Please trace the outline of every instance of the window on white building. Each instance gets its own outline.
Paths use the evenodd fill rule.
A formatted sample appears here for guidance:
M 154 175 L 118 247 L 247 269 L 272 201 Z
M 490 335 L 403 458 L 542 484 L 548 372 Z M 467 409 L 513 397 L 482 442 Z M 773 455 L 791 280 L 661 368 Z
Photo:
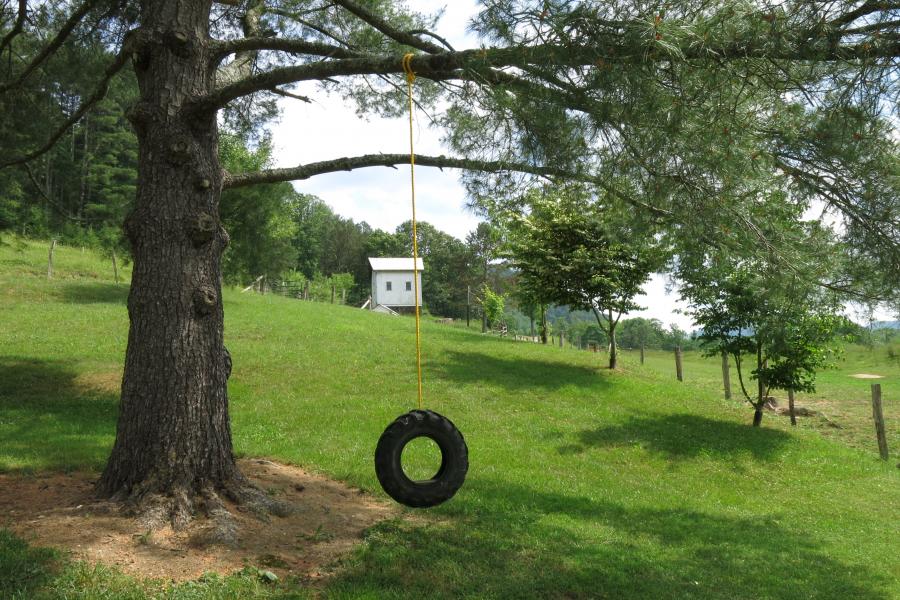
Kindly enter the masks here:
M 392 283 L 391 281 L 387 281 L 386 284 L 386 291 L 391 291 L 392 289 Z
M 406 281 L 406 288 L 405 286 L 406 291 L 411 291 L 412 289 L 412 282 L 410 281 Z

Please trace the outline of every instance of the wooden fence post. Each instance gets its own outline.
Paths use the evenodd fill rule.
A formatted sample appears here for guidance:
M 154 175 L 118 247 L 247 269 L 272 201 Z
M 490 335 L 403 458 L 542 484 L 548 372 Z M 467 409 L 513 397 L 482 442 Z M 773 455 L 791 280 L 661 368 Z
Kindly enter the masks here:
M 54 251 L 56 244 L 56 239 L 52 239 L 49 249 L 48 262 L 47 278 L 51 280 L 53 273 L 53 257 Z
M 731 399 L 732 397 L 730 378 L 730 371 L 729 360 L 727 352 L 723 351 L 722 354 L 722 371 L 724 394 L 725 399 Z
M 466 316 L 466 327 L 468 328 L 470 325 L 470 318 L 471 296 L 471 286 L 467 286 L 467 293 Z
M 342 288 L 341 301 L 342 304 L 346 304 L 346 288 Z
M 306 280 L 303 295 L 303 299 L 305 300 L 309 300 L 310 285 L 309 280 Z
M 680 346 L 676 346 L 675 351 L 675 356 L 676 374 L 678 381 L 683 381 L 682 355 L 682 350 Z
M 640 364 L 643 365 L 645 361 L 645 348 L 643 343 L 642 342 L 640 349 Z
M 115 284 L 118 285 L 119 283 L 119 275 L 117 265 L 117 257 L 115 251 L 116 250 L 112 250 L 112 263 L 114 272 L 114 276 Z
M 331 289 L 331 304 L 334 304 L 335 302 L 336 289 L 334 284 L 332 284 Z
M 882 397 L 880 384 L 872 384 L 871 387 L 873 411 L 873 416 L 875 423 L 876 432 L 880 455 L 882 460 L 888 460 L 889 456 L 887 443 L 885 426 L 882 408 Z

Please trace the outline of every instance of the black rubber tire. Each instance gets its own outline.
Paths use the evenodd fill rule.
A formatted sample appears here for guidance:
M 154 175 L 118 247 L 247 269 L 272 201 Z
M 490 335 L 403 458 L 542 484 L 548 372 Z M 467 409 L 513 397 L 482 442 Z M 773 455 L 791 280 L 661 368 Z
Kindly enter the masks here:
M 435 506 L 448 500 L 457 492 L 464 482 L 468 468 L 468 449 L 461 433 L 450 420 L 431 410 L 414 410 L 399 417 L 387 427 L 379 439 L 375 453 L 375 468 L 377 476 L 385 492 L 399 503 L 415 508 L 426 508 Z M 403 470 L 401 460 L 402 451 L 409 442 L 420 437 L 427 437 L 437 444 L 441 452 L 441 466 L 432 479 L 421 481 L 412 481 Z

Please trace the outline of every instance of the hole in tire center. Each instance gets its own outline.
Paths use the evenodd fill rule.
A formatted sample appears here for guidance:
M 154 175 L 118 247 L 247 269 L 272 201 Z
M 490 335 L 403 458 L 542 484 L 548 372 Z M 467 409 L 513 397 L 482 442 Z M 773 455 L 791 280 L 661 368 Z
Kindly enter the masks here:
M 427 481 L 434 478 L 440 469 L 442 460 L 442 455 L 439 447 L 436 442 L 427 437 L 419 437 L 413 439 L 405 445 L 401 454 L 401 467 L 408 478 L 414 482 Z

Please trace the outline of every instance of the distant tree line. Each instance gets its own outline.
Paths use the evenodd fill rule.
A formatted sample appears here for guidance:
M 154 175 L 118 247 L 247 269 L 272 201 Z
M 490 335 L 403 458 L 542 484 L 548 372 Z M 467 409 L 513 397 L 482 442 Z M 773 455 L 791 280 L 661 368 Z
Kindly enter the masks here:
M 86 111 L 51 150 L 29 164 L 0 171 L 0 230 L 34 238 L 56 238 L 59 242 L 117 252 L 122 259 L 129 259 L 122 226 L 133 206 L 137 182 L 137 140 L 125 115 L 139 95 L 134 75 L 128 72 L 111 80 L 107 97 Z M 226 284 L 246 285 L 262 274 L 271 282 L 304 279 L 314 284 L 336 276 L 343 285 L 352 277 L 346 296 L 347 302 L 362 303 L 369 294 L 369 257 L 411 255 L 411 223 L 403 223 L 390 233 L 336 214 L 322 199 L 296 191 L 288 182 L 231 189 L 222 193 L 220 218 L 231 239 L 221 267 Z M 27 80 L 21 94 L 0 97 L 0 108 L 8 117 L 0 125 L 3 157 L 24 155 L 50 138 L 56 124 L 71 117 L 112 56 L 100 42 L 72 39 L 63 44 L 56 60 Z M 492 255 L 489 229 L 474 230 L 465 243 L 426 222 L 419 222 L 419 250 L 426 263 L 427 275 L 423 280 L 423 295 L 429 311 L 443 316 L 465 317 L 468 288 L 484 284 Z M 232 175 L 272 166 L 271 139 L 260 126 L 271 114 L 271 107 L 261 104 L 250 114 L 227 111 L 219 145 L 221 163 Z M 20 35 L 17 50 L 23 60 L 40 49 L 42 41 Z M 54 14 L 37 10 L 33 16 L 51 29 Z

